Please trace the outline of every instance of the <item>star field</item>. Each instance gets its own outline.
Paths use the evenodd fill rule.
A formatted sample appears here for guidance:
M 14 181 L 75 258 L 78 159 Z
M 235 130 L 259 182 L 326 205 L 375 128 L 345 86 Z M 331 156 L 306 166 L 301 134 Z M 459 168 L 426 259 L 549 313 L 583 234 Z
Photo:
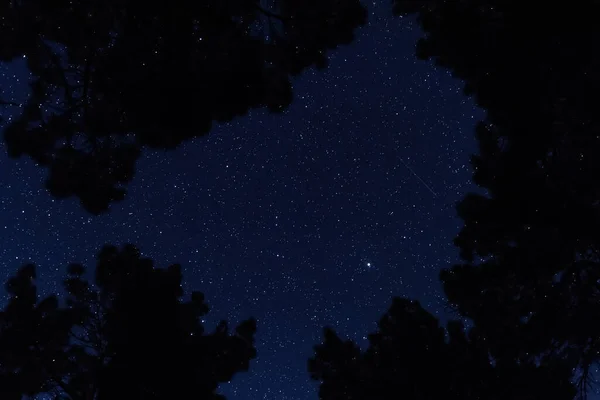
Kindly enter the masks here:
M 257 344 L 258 358 L 251 363 L 250 371 L 239 375 L 221 390 L 231 399 L 316 400 L 316 383 L 310 382 L 305 366 L 314 345 L 321 342 L 323 325 L 332 325 L 340 335 L 362 342 L 391 303 L 391 296 L 408 296 L 418 299 L 427 309 L 442 317 L 444 301 L 437 273 L 459 259 L 451 241 L 461 225 L 453 206 L 466 192 L 471 191 L 469 157 L 475 151 L 474 124 L 482 114 L 462 93 L 462 84 L 444 71 L 414 57 L 414 45 L 420 34 L 413 20 L 393 18 L 388 3 L 370 7 L 370 21 L 353 44 L 336 50 L 330 57 L 330 66 L 324 72 L 307 71 L 294 82 L 295 100 L 282 116 L 261 111 L 214 128 L 208 137 L 189 142 L 172 152 L 147 152 L 140 162 L 126 200 L 115 204 L 108 214 L 93 218 L 72 200 L 54 201 L 42 186 L 45 172 L 28 160 L 9 160 L 3 147 L 0 152 L 0 277 L 3 281 L 26 261 L 37 263 L 40 284 L 46 292 L 56 290 L 68 262 L 79 261 L 90 267 L 101 245 L 132 243 L 160 266 L 182 263 L 187 290 L 202 290 L 210 307 L 208 326 L 225 317 L 233 324 L 253 315 L 258 321 Z M 0 68 L 0 88 L 16 102 L 25 96 L 28 73 L 19 62 Z

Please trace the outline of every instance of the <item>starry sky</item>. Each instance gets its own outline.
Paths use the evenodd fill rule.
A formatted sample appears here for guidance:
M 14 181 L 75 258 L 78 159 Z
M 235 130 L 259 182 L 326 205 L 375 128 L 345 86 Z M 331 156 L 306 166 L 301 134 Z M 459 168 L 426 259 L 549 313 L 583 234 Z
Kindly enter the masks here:
M 365 335 L 375 330 L 377 320 L 389 308 L 392 296 L 408 296 L 418 300 L 430 311 L 444 319 L 444 300 L 438 278 L 439 270 L 459 260 L 451 241 L 462 225 L 453 208 L 459 199 L 473 188 L 468 156 L 475 152 L 474 124 L 483 114 L 462 92 L 462 84 L 445 71 L 414 57 L 414 46 L 421 33 L 415 20 L 392 17 L 390 4 L 369 4 L 370 23 L 359 31 L 356 42 L 333 52 L 328 70 L 318 72 L 311 69 L 294 81 L 295 101 L 283 115 L 270 115 L 262 110 L 213 129 L 209 136 L 189 142 L 173 152 L 145 152 L 125 202 L 115 204 L 110 213 L 97 217 L 87 214 L 74 200 L 54 201 L 42 186 L 46 172 L 27 159 L 9 160 L 3 147 L 0 153 L 0 277 L 3 281 L 25 262 L 37 263 L 40 286 L 45 293 L 58 291 L 67 263 L 75 261 L 91 266 L 102 244 L 134 243 L 161 268 L 177 262 L 183 264 L 186 288 L 204 291 L 211 310 L 206 322 L 210 326 L 223 317 L 234 324 L 253 315 L 258 320 L 257 355 L 248 373 L 240 373 L 220 390 L 231 399 L 316 400 L 318 384 L 309 380 L 306 364 L 314 345 L 321 342 L 323 326 L 332 325 L 339 334 L 365 344 Z M 0 86 L 4 96 L 19 100 L 27 96 L 28 72 L 20 61 L 0 67 Z

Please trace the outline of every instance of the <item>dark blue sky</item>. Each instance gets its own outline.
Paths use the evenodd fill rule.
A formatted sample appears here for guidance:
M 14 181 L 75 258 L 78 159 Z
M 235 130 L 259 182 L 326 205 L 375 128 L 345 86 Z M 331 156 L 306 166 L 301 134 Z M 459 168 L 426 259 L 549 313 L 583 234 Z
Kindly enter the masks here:
M 305 363 L 320 340 L 323 326 L 331 325 L 343 336 L 361 341 L 391 304 L 391 296 L 411 296 L 440 316 L 443 311 L 443 300 L 437 272 L 457 261 L 458 254 L 451 241 L 461 225 L 453 205 L 472 188 L 469 155 L 475 151 L 473 128 L 481 114 L 462 93 L 462 84 L 428 62 L 416 60 L 413 47 L 420 34 L 414 21 L 392 17 L 389 3 L 375 5 L 370 4 L 370 25 L 360 30 L 356 42 L 333 53 L 330 66 L 325 72 L 306 71 L 294 84 L 295 101 L 285 114 L 276 116 L 257 111 L 230 124 L 215 127 L 208 137 L 190 142 L 173 152 L 147 153 L 140 163 L 126 201 L 115 205 L 110 213 L 96 218 L 85 213 L 73 200 L 53 201 L 43 188 L 44 171 L 25 160 L 9 160 L 3 147 L 0 156 L 0 277 L 3 281 L 26 261 L 36 262 L 44 290 L 58 290 L 54 281 L 62 277 L 67 263 L 79 260 L 92 268 L 95 255 L 104 243 L 133 243 L 162 267 L 179 261 L 185 268 L 186 286 L 203 291 L 211 308 L 209 324 L 223 317 L 235 322 L 254 315 L 258 321 L 257 346 L 258 358 L 252 362 L 250 372 L 238 375 L 222 391 L 232 399 L 315 400 L 317 384 L 309 381 Z M 0 87 L 8 97 L 24 98 L 28 73 L 17 64 L 0 68 Z

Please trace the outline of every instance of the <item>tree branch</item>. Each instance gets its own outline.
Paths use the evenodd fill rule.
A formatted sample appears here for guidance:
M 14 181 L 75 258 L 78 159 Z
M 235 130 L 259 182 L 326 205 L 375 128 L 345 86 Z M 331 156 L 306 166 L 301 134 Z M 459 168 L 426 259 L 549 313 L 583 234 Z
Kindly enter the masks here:
M 287 17 L 282 16 L 278 14 L 272 12 L 261 7 L 260 5 L 256 4 L 256 9 L 260 12 L 266 16 L 270 18 L 275 18 L 282 21 L 289 21 L 294 19 L 294 17 L 293 16 Z
M 51 376 L 51 380 L 57 384 L 70 399 L 74 399 L 73 395 L 70 392 L 70 390 L 72 390 L 66 383 L 59 379 L 52 377 Z
M 88 98 L 90 79 L 92 61 L 95 56 L 95 51 L 91 51 L 93 52 L 88 56 L 84 69 L 83 80 L 84 80 L 83 85 L 83 92 L 82 96 L 83 106 L 83 121 L 84 127 L 87 126 L 88 120 L 89 101 Z M 69 135 L 69 141 L 71 141 L 71 135 Z M 93 140 L 96 141 L 96 137 L 93 137 Z
M 70 385 L 63 381 L 50 365 L 46 363 L 41 363 L 41 366 L 49 376 L 49 379 L 61 388 L 71 399 L 75 399 L 74 395 L 73 395 L 76 391 Z M 33 345 L 40 355 L 43 353 L 38 344 Z
M 59 74 L 65 90 L 65 95 L 69 104 L 73 107 L 74 99 L 71 90 L 71 85 L 69 84 L 64 71 L 57 56 L 49 47 L 44 41 L 40 35 L 39 40 L 40 45 L 46 52 L 49 58 L 55 66 Z
M 22 105 L 11 101 L 8 101 L 0 99 L 0 105 L 1 105 L 17 106 L 18 107 Z

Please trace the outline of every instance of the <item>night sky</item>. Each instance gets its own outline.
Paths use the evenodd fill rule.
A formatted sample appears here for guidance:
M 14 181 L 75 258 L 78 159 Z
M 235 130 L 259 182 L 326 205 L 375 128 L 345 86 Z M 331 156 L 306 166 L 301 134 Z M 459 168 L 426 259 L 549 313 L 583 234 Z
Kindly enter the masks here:
M 414 20 L 393 18 L 389 2 L 370 6 L 370 25 L 359 30 L 357 41 L 332 53 L 330 67 L 321 73 L 309 70 L 294 82 L 295 101 L 283 116 L 256 111 L 227 125 L 216 126 L 207 137 L 189 142 L 175 151 L 145 153 L 125 201 L 114 204 L 110 213 L 94 218 L 73 200 L 54 201 L 42 186 L 46 172 L 27 159 L 9 160 L 3 147 L 0 154 L 0 277 L 3 281 L 28 260 L 37 264 L 40 283 L 45 292 L 58 290 L 68 262 L 77 261 L 93 268 L 95 256 L 103 244 L 133 243 L 162 267 L 175 263 L 183 264 L 186 287 L 203 291 L 211 308 L 207 324 L 211 327 L 222 317 L 234 324 L 253 315 L 258 320 L 257 344 L 258 358 L 252 361 L 249 373 L 241 373 L 221 391 L 231 399 L 316 400 L 317 382 L 310 382 L 306 367 L 314 345 L 321 342 L 323 325 L 332 325 L 340 335 L 365 343 L 364 338 L 391 304 L 391 296 L 408 296 L 419 300 L 429 310 L 442 317 L 444 302 L 437 272 L 458 260 L 458 252 L 451 244 L 461 225 L 454 210 L 455 202 L 472 189 L 469 156 L 475 151 L 474 124 L 483 115 L 462 92 L 462 84 L 444 71 L 414 57 L 414 44 L 421 34 Z M 0 88 L 17 102 L 26 96 L 28 73 L 20 63 L 1 67 Z

